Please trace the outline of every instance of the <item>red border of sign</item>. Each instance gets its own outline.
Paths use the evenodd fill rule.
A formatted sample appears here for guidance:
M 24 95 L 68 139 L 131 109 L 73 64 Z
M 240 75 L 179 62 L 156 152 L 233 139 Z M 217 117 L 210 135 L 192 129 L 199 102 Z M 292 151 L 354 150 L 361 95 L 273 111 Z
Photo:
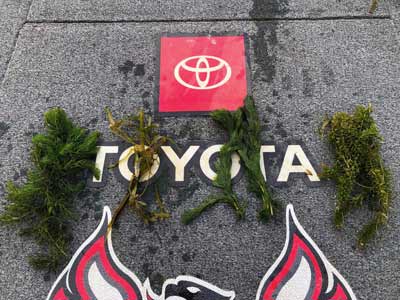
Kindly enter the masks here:
M 250 60 L 248 52 L 249 46 L 249 38 L 247 33 L 229 32 L 217 33 L 213 32 L 209 33 L 202 32 L 198 33 L 165 33 L 165 32 L 158 35 L 156 43 L 156 55 L 155 53 L 156 60 L 155 62 L 156 66 L 155 68 L 156 72 L 154 90 L 154 99 L 153 104 L 154 110 L 154 114 L 157 119 L 164 117 L 170 117 L 183 116 L 194 117 L 209 116 L 210 112 L 204 111 L 194 111 L 164 112 L 159 112 L 159 88 L 160 72 L 161 38 L 164 37 L 178 37 L 193 36 L 197 37 L 218 36 L 226 36 L 241 35 L 244 37 L 245 57 L 246 72 L 247 90 L 247 94 L 251 96 L 251 69 Z

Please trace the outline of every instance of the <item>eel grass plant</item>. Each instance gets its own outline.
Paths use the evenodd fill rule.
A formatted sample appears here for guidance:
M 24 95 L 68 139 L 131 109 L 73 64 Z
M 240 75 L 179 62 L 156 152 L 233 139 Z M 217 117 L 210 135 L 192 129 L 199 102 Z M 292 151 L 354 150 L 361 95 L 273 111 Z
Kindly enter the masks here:
M 86 182 L 83 175 L 88 170 L 98 177 L 99 172 L 96 168 L 94 161 L 97 151 L 98 132 L 89 133 L 85 130 L 73 124 L 62 109 L 54 108 L 45 113 L 44 117 L 46 133 L 38 134 L 32 138 L 33 148 L 31 154 L 31 159 L 34 166 L 28 173 L 27 182 L 19 187 L 8 181 L 7 188 L 8 192 L 7 197 L 9 203 L 0 217 L 0 222 L 4 224 L 21 223 L 25 225 L 20 231 L 21 234 L 33 237 L 43 250 L 30 257 L 30 263 L 36 268 L 54 271 L 68 259 L 69 247 L 69 242 L 71 238 L 71 221 L 75 219 L 74 199 L 84 188 Z
M 372 106 L 367 107 L 357 106 L 353 115 L 342 112 L 337 112 L 331 117 L 326 117 L 321 128 L 321 133 L 333 149 L 335 160 L 332 167 L 324 166 L 322 171 L 321 178 L 330 179 L 335 182 L 337 190 L 337 197 L 334 218 L 334 222 L 337 228 L 342 228 L 345 217 L 352 209 L 366 205 L 374 213 L 374 217 L 363 227 L 358 236 L 358 244 L 362 249 L 376 234 L 378 229 L 387 223 L 389 209 L 392 196 L 391 176 L 389 171 L 384 165 L 380 152 L 382 140 L 375 122 L 372 116 Z
M 119 120 L 115 120 L 112 115 L 110 109 L 106 108 L 106 112 L 109 123 L 109 127 L 112 133 L 131 145 L 130 149 L 126 156 L 111 167 L 115 167 L 123 161 L 128 159 L 133 155 L 133 173 L 128 186 L 127 192 L 114 212 L 109 226 L 110 230 L 124 208 L 128 204 L 133 210 L 143 221 L 146 224 L 169 218 L 170 214 L 166 210 L 158 190 L 157 185 L 155 185 L 155 201 L 158 207 L 158 211 L 151 211 L 148 204 L 144 201 L 143 197 L 149 185 L 147 181 L 141 184 L 141 178 L 150 172 L 153 164 L 157 163 L 157 157 L 163 145 L 172 140 L 165 136 L 160 135 L 158 129 L 158 125 L 154 123 L 150 117 L 146 117 L 142 110 L 135 116 L 130 116 Z
M 248 180 L 249 190 L 262 200 L 262 208 L 258 214 L 259 219 L 267 222 L 274 213 L 277 203 L 273 200 L 270 192 L 260 168 L 260 150 L 261 146 L 260 139 L 260 124 L 253 98 L 248 95 L 245 99 L 245 105 L 235 111 L 219 110 L 213 111 L 211 114 L 212 119 L 228 132 L 229 138 L 228 142 L 222 146 L 215 167 L 217 175 L 213 181 L 213 185 L 221 190 L 221 193 L 207 197 L 199 206 L 184 213 L 182 217 L 182 221 L 185 225 L 189 223 L 199 216 L 202 212 L 218 203 L 224 203 L 229 205 L 234 209 L 236 214 L 239 219 L 243 218 L 245 214 L 245 207 L 241 202 L 235 192 L 233 191 L 230 171 L 232 163 L 231 157 L 234 152 L 238 154 L 245 168 Z

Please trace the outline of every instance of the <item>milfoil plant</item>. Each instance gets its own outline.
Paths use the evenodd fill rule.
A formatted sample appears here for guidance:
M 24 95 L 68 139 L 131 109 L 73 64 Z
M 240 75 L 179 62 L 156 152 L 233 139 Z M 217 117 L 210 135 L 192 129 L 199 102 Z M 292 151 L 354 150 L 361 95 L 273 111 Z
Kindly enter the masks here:
M 71 223 L 76 218 L 75 205 L 75 198 L 85 187 L 86 181 L 83 173 L 89 171 L 96 176 L 100 175 L 94 162 L 97 152 L 97 143 L 99 136 L 98 132 L 89 133 L 73 123 L 62 109 L 54 108 L 45 113 L 44 117 L 46 133 L 35 135 L 32 139 L 31 159 L 34 167 L 28 172 L 27 183 L 18 186 L 12 182 L 7 183 L 7 196 L 8 204 L 0 217 L 0 222 L 4 224 L 19 223 L 22 227 L 19 233 L 34 238 L 43 250 L 30 257 L 30 261 L 33 266 L 41 269 L 54 270 L 67 261 L 69 254 L 69 242 L 71 238 Z

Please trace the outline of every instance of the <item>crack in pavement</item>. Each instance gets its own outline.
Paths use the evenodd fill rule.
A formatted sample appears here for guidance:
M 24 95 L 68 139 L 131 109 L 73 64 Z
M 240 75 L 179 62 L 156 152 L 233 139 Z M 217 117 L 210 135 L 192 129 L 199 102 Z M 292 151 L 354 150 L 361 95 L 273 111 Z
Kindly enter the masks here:
M 90 24 L 94 24 L 131 23 L 178 23 L 201 22 L 235 22 L 252 21 L 257 22 L 280 21 L 321 21 L 344 20 L 384 20 L 391 19 L 391 15 L 381 15 L 379 16 L 341 16 L 319 17 L 266 17 L 264 18 L 260 17 L 238 18 L 233 19 L 231 18 L 218 18 L 200 19 L 194 18 L 180 19 L 176 19 L 132 20 L 125 19 L 117 20 L 28 20 L 23 24 Z
M 30 14 L 31 8 L 34 1 L 35 0 L 31 0 L 27 3 L 29 3 L 29 8 L 28 6 L 27 12 L 24 19 L 25 21 L 21 23 L 21 24 L 15 34 L 12 46 L 12 50 L 9 57 L 8 58 L 5 63 L 5 70 L 2 75 L 1 73 L 0 75 L 0 88 L 2 87 L 7 74 L 9 69 L 9 65 L 14 55 L 14 53 L 16 49 L 17 43 L 19 39 L 20 33 L 26 23 L 27 23 L 29 14 Z

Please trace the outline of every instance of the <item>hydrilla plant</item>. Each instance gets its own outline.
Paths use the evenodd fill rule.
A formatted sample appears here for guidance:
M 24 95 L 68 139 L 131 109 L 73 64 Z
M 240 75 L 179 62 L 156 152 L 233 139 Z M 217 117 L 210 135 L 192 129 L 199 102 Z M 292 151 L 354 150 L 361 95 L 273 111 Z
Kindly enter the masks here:
M 23 227 L 20 232 L 35 239 L 39 245 L 43 246 L 43 251 L 30 257 L 30 261 L 33 266 L 41 269 L 54 270 L 67 260 L 69 252 L 69 241 L 71 237 L 71 222 L 75 217 L 74 200 L 77 194 L 83 190 L 85 186 L 84 172 L 89 170 L 97 177 L 100 172 L 96 169 L 94 161 L 97 151 L 98 132 L 91 133 L 73 124 L 62 109 L 54 108 L 45 113 L 44 117 L 46 133 L 35 135 L 32 140 L 33 146 L 31 157 L 34 166 L 28 173 L 27 183 L 17 186 L 10 181 L 7 186 L 7 198 L 9 202 L 0 218 L 2 224 L 21 223 Z
M 272 197 L 270 190 L 261 171 L 260 164 L 260 157 L 261 141 L 260 136 L 261 132 L 261 128 L 254 101 L 251 97 L 246 97 L 245 101 L 245 105 L 242 109 L 244 118 L 243 127 L 242 145 L 238 151 L 240 158 L 244 165 L 247 175 L 249 186 L 249 190 L 255 194 L 262 202 L 262 207 L 258 214 L 259 220 L 266 222 L 274 215 L 274 212 L 278 205 Z
M 222 192 L 216 195 L 212 195 L 207 198 L 197 207 L 187 211 L 183 214 L 182 219 L 183 223 L 187 224 L 199 216 L 202 212 L 218 203 L 225 203 L 230 205 L 235 211 L 238 218 L 243 218 L 245 213 L 245 208 L 233 190 L 232 185 L 230 169 L 232 164 L 231 157 L 233 153 L 238 153 L 246 171 L 249 185 L 249 190 L 262 200 L 262 208 L 258 215 L 260 220 L 267 221 L 274 213 L 276 203 L 272 198 L 271 194 L 260 168 L 260 150 L 261 146 L 260 137 L 260 124 L 253 98 L 249 96 L 246 97 L 244 106 L 232 112 L 225 110 L 217 110 L 211 113 L 211 117 L 215 121 L 228 132 L 229 138 L 228 142 L 222 147 L 217 161 L 215 165 L 217 175 L 213 181 L 214 186 L 220 188 Z
M 332 117 L 327 117 L 322 126 L 321 131 L 332 148 L 335 156 L 334 164 L 330 167 L 324 165 L 321 177 L 332 180 L 336 183 L 337 197 L 334 218 L 335 225 L 340 229 L 343 225 L 345 217 L 352 209 L 365 205 L 374 213 L 374 217 L 363 228 L 359 234 L 358 245 L 362 247 L 375 236 L 379 228 L 387 223 L 390 204 L 392 196 L 391 178 L 389 170 L 385 167 L 380 152 L 382 140 L 375 122 L 372 116 L 372 107 L 357 106 L 353 115 L 342 112 L 335 113 Z
M 211 113 L 212 119 L 228 131 L 229 137 L 228 142 L 221 147 L 218 160 L 215 165 L 216 173 L 217 174 L 213 181 L 213 185 L 222 191 L 216 195 L 210 195 L 197 207 L 183 213 L 182 220 L 183 224 L 188 224 L 202 213 L 202 212 L 218 203 L 224 203 L 229 205 L 234 209 L 236 214 L 239 219 L 244 217 L 245 209 L 235 192 L 233 190 L 231 178 L 232 155 L 238 151 L 242 142 L 243 132 L 242 124 L 243 118 L 242 119 L 243 113 L 241 109 L 232 112 L 225 110 L 218 110 Z

